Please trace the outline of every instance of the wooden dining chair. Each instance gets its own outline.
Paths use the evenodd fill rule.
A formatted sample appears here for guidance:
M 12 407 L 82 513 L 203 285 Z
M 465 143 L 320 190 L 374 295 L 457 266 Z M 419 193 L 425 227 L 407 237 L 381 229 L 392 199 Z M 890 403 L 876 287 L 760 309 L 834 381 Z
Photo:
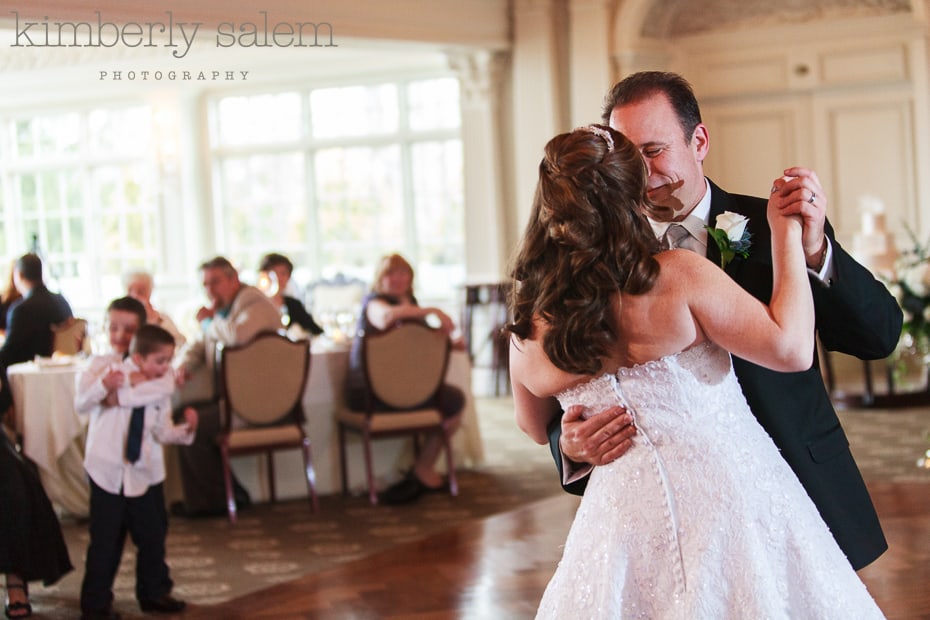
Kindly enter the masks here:
M 85 350 L 85 343 L 87 336 L 87 322 L 85 319 L 72 317 L 60 323 L 51 325 L 51 329 L 53 333 L 53 352 L 63 355 L 76 355 Z
M 510 340 L 503 331 L 503 327 L 511 321 L 508 300 L 512 285 L 508 282 L 491 282 L 493 283 L 470 284 L 464 286 L 464 300 L 461 323 L 467 351 L 472 362 L 478 365 L 478 358 L 485 360 L 489 357 L 490 376 L 493 382 L 494 396 L 507 395 L 511 392 L 509 366 Z M 479 330 L 474 329 L 480 324 Z
M 447 428 L 439 408 L 440 388 L 444 381 L 450 353 L 450 344 L 447 334 L 417 322 L 404 322 L 384 332 L 362 336 L 362 355 L 369 396 L 366 411 L 358 412 L 343 408 L 337 412 L 339 435 L 342 488 L 343 494 L 348 494 L 347 445 L 347 432 L 360 434 L 362 440 L 370 504 L 376 505 L 378 500 L 374 477 L 372 457 L 372 441 L 378 438 L 408 435 L 414 437 L 414 451 L 418 449 L 417 437 L 424 432 L 440 432 L 443 438 L 447 462 L 449 488 L 452 496 L 458 493 L 451 442 L 451 431 Z M 376 405 L 379 401 L 389 406 L 391 410 L 379 410 Z
M 231 522 L 236 523 L 236 504 L 234 499 L 230 461 L 233 456 L 252 454 L 266 454 L 270 500 L 276 501 L 273 452 L 297 448 L 302 451 L 307 487 L 313 513 L 319 510 L 311 452 L 311 443 L 302 426 L 305 418 L 302 401 L 311 361 L 309 341 L 290 339 L 276 332 L 263 332 L 244 345 L 221 347 L 218 351 L 219 396 L 224 428 L 218 437 L 222 457 L 228 513 Z

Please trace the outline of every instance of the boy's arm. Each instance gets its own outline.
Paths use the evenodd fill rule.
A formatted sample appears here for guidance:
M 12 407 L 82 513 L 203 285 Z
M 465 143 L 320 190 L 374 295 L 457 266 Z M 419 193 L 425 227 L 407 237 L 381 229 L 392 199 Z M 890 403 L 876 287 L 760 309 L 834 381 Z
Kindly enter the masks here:
M 189 407 L 185 411 L 185 422 L 175 425 L 172 420 L 172 412 L 170 399 L 164 399 L 162 406 L 158 407 L 158 417 L 153 427 L 153 433 L 157 441 L 162 444 L 175 444 L 188 445 L 192 444 L 195 436 L 198 419 L 196 411 Z
M 112 360 L 107 356 L 100 356 L 92 358 L 87 368 L 76 377 L 75 408 L 76 412 L 80 414 L 87 414 L 94 410 L 106 398 L 108 391 L 102 382 L 102 378 L 109 370 Z
M 174 375 L 171 371 L 161 377 L 141 382 L 133 386 L 130 381 L 126 381 L 117 393 L 120 405 L 126 407 L 148 406 L 157 403 L 166 398 L 170 398 L 175 389 Z

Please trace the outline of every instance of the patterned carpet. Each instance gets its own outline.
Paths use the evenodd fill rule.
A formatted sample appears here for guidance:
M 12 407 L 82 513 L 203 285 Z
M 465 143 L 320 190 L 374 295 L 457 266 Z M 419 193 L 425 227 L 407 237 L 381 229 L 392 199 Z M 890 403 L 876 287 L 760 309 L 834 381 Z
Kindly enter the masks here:
M 477 402 L 488 462 L 478 470 L 460 471 L 460 494 L 456 499 L 444 494 L 428 495 L 412 506 L 371 508 L 364 497 L 321 497 L 321 512 L 314 516 L 305 500 L 256 506 L 240 514 L 240 522 L 233 527 L 224 519 L 171 519 L 168 543 L 168 558 L 178 597 L 199 605 L 214 604 L 406 542 L 415 540 L 470 520 L 484 518 L 560 492 L 548 450 L 531 442 L 514 427 L 510 398 L 482 399 Z M 930 471 L 916 468 L 916 461 L 930 446 L 925 436 L 930 428 L 930 409 L 875 411 L 849 410 L 840 414 L 865 480 L 930 481 Z M 85 524 L 63 523 L 76 571 L 50 588 L 32 587 L 37 618 L 75 618 L 87 536 Z M 142 617 L 134 600 L 134 556 L 132 544 L 128 543 L 115 587 L 116 609 L 126 617 Z
M 930 445 L 930 407 L 918 407 L 906 409 L 884 409 L 839 411 L 840 420 L 848 436 L 851 449 L 866 482 L 874 480 L 898 482 L 930 482 L 930 471 L 917 466 L 917 460 L 925 457 Z

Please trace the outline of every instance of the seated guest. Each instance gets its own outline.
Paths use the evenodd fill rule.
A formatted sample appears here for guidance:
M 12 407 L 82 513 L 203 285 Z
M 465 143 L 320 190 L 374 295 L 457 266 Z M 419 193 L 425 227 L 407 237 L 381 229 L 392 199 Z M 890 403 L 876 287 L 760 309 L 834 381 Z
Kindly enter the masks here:
M 10 365 L 32 360 L 37 356 L 52 356 L 54 341 L 51 326 L 73 317 L 70 305 L 60 294 L 50 292 L 44 284 L 41 259 L 35 254 L 26 254 L 19 258 L 14 265 L 13 274 L 14 283 L 22 298 L 13 304 L 8 313 L 8 322 L 5 341 L 0 349 L 0 368 L 2 368 L 2 388 L 0 388 L 0 412 L 6 411 L 12 403 L 9 384 L 6 375 L 6 368 Z
M 311 335 L 319 335 L 323 333 L 323 328 L 318 325 L 300 300 L 287 294 L 287 289 L 293 269 L 293 264 L 286 256 L 276 253 L 269 253 L 262 258 L 259 269 L 260 272 L 267 275 L 274 274 L 277 281 L 277 287 L 274 294 L 270 298 L 276 306 L 289 317 L 288 325 L 298 325 Z
M 440 323 L 440 329 L 451 336 L 455 328 L 452 319 L 439 308 L 419 306 L 413 294 L 414 273 L 410 264 L 400 255 L 392 254 L 382 258 L 376 271 L 371 292 L 363 298 L 356 337 L 353 341 L 346 387 L 346 403 L 352 411 L 365 411 L 368 400 L 367 389 L 361 355 L 361 335 L 383 332 L 401 320 L 416 320 L 426 322 L 428 317 L 435 317 Z M 398 504 L 410 502 L 427 492 L 447 491 L 446 481 L 434 468 L 443 448 L 442 436 L 436 432 L 428 436 L 412 468 L 403 479 L 383 492 L 380 501 L 387 504 Z M 461 414 L 465 404 L 464 394 L 454 386 L 442 385 L 442 414 L 450 428 L 457 429 L 461 422 Z M 379 410 L 391 409 L 382 403 L 375 403 Z
M 281 326 L 280 314 L 272 302 L 258 288 L 240 283 L 237 271 L 225 257 L 216 257 L 200 265 L 204 288 L 211 305 L 199 308 L 196 318 L 201 323 L 201 331 L 196 340 L 187 346 L 177 370 L 178 381 L 182 386 L 197 373 L 206 373 L 205 378 L 212 387 L 215 370 L 215 353 L 217 344 L 234 345 L 246 343 L 259 333 L 265 331 L 277 331 Z M 197 409 L 199 416 L 198 428 L 193 444 L 178 447 L 179 460 L 184 498 L 182 504 L 172 507 L 173 513 L 191 516 L 226 514 L 226 499 L 221 454 L 215 439 L 221 428 L 219 408 L 214 398 L 208 402 L 190 403 Z M 250 499 L 244 488 L 235 481 L 237 501 L 245 506 Z
M 7 325 L 7 321 L 8 311 L 15 302 L 23 297 L 16 287 L 14 281 L 14 266 L 11 265 L 9 281 L 7 285 L 0 294 L 0 332 L 5 332 Z
M 176 346 L 179 350 L 186 341 L 185 336 L 180 332 L 175 324 L 168 315 L 155 309 L 150 301 L 154 286 L 154 281 L 152 275 L 144 271 L 131 271 L 124 276 L 124 284 L 127 295 L 140 301 L 146 309 L 147 324 L 158 325 L 170 333 L 175 339 Z
M 27 460 L 16 448 L 4 432 L 0 430 L 0 519 L 0 572 L 5 575 L 6 598 L 4 608 L 7 619 L 25 618 L 33 615 L 28 590 L 28 582 L 41 580 L 48 587 L 73 569 L 57 516 L 39 478 L 35 464 Z

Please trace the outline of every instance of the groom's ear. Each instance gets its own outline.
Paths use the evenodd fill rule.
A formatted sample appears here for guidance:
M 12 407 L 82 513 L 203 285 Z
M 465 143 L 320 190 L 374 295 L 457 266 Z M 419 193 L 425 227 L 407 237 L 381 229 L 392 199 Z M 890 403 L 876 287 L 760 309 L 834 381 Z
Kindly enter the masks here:
M 695 128 L 691 138 L 690 146 L 693 150 L 696 161 L 702 163 L 708 154 L 709 148 L 709 134 L 706 127 L 703 123 L 699 123 Z

